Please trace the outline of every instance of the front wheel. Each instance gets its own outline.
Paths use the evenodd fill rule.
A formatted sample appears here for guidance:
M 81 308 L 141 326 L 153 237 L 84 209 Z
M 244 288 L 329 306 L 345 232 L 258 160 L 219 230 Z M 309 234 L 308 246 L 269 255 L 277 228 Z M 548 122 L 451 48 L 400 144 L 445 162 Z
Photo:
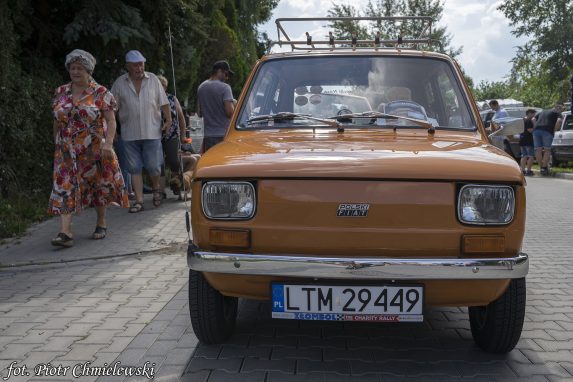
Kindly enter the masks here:
M 469 307 L 469 314 L 471 330 L 473 338 L 476 344 L 487 352 L 496 353 L 506 353 L 512 350 L 519 340 L 522 330 L 524 320 L 526 305 L 526 285 L 525 278 L 511 280 L 507 290 L 496 300 L 485 306 L 473 307 Z
M 191 270 L 189 272 L 189 305 L 191 322 L 195 334 L 200 341 L 205 344 L 214 344 L 223 342 L 231 336 L 234 332 L 237 313 L 238 302 L 238 298 L 224 296 L 217 290 L 212 287 L 204 277 L 202 273 Z

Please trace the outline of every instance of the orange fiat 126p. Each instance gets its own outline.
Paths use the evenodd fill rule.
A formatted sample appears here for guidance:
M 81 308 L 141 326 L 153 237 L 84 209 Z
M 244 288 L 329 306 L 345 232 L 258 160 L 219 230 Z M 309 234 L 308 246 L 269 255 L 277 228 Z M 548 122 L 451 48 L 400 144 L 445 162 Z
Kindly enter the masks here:
M 288 39 L 283 27 L 285 22 L 305 19 L 278 19 L 279 41 L 293 49 L 267 55 L 257 62 L 241 94 L 225 140 L 208 151 L 198 163 L 192 184 L 192 218 L 193 240 L 188 249 L 190 315 L 195 334 L 204 343 L 222 342 L 232 334 L 237 314 L 238 298 L 270 300 L 273 319 L 390 322 L 422 322 L 426 311 L 434 307 L 468 307 L 471 332 L 476 343 L 486 351 L 501 353 L 513 350 L 521 334 L 526 302 L 527 255 L 521 252 L 526 210 L 525 182 L 517 163 L 501 150 L 491 145 L 461 70 L 451 57 L 421 49 L 419 45 L 430 42 L 422 37 L 362 40 L 337 41 L 332 34 L 321 41 Z M 416 22 L 431 24 L 427 17 L 377 18 L 383 23 Z M 328 18 L 317 21 L 349 20 Z

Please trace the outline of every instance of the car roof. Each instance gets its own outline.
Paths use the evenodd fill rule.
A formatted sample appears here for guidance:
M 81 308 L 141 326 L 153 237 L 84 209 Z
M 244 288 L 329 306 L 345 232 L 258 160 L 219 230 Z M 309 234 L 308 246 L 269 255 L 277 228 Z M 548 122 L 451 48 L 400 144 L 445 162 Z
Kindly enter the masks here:
M 448 55 L 436 52 L 410 49 L 375 48 L 355 50 L 349 48 L 347 49 L 339 49 L 331 51 L 319 50 L 312 50 L 304 51 L 300 50 L 287 52 L 281 52 L 269 53 L 261 57 L 263 61 L 267 60 L 299 57 L 321 57 L 350 56 L 371 56 L 375 55 L 380 56 L 392 56 L 427 57 L 444 59 L 450 61 L 454 60 Z

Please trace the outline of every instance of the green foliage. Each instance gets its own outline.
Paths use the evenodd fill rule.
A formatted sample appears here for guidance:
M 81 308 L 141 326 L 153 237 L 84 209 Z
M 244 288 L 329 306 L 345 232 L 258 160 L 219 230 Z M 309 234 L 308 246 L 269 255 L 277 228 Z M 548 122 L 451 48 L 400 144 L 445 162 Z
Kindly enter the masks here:
M 441 0 L 380 0 L 374 1 L 370 0 L 364 9 L 360 10 L 353 5 L 334 3 L 327 13 L 327 17 L 381 17 L 404 16 L 430 16 L 434 22 L 430 38 L 440 44 L 424 47 L 424 49 L 437 51 L 455 57 L 462 53 L 462 48 L 455 48 L 451 46 L 451 35 L 447 33 L 446 28 L 436 26 L 442 16 L 444 8 Z M 362 23 L 347 21 L 336 21 L 329 24 L 337 39 L 349 39 L 354 32 L 359 39 L 372 39 L 379 30 L 382 39 L 397 39 L 402 32 L 408 38 L 415 38 L 422 34 L 424 27 L 420 22 L 405 21 L 400 23 L 395 23 L 387 21 L 377 21 Z
M 570 42 L 573 31 L 573 25 L 570 21 L 570 16 L 573 11 L 573 3 L 569 0 L 508 0 L 498 7 L 510 21 L 515 28 L 512 33 L 518 36 L 528 36 L 530 39 L 528 43 L 520 48 L 512 61 L 513 65 L 509 80 L 509 84 L 518 98 L 526 104 L 548 108 L 553 106 L 556 101 L 567 101 L 569 87 L 568 80 L 573 70 L 573 47 Z
M 474 90 L 474 96 L 477 101 L 489 100 L 494 99 L 500 99 L 511 98 L 515 96 L 513 90 L 507 81 L 481 81 Z
M 550 79 L 554 81 L 559 81 L 565 77 L 570 76 L 573 69 L 573 46 L 571 42 L 573 34 L 573 23 L 571 23 L 571 14 L 573 14 L 573 2 L 569 0 L 506 0 L 499 8 L 515 27 L 513 33 L 517 36 L 527 36 L 532 38 L 526 48 L 528 55 L 543 61 L 542 70 L 546 71 Z
M 124 70 L 124 56 L 126 51 L 137 48 L 147 57 L 146 70 L 172 78 L 171 58 L 168 32 L 170 27 L 178 99 L 192 111 L 195 104 L 197 86 L 209 76 L 213 62 L 220 59 L 228 59 L 236 75 L 231 79 L 234 92 L 238 94 L 251 67 L 265 47 L 256 28 L 268 19 L 279 0 L 103 0 L 96 2 L 85 0 L 0 0 L 0 29 L 2 33 L 2 48 L 0 52 L 0 160 L 0 237 L 9 236 L 22 231 L 29 222 L 38 220 L 45 216 L 51 184 L 53 148 L 51 100 L 55 88 L 70 80 L 64 66 L 65 55 L 77 47 L 86 50 L 95 55 L 97 62 L 93 77 L 100 83 L 109 87 Z

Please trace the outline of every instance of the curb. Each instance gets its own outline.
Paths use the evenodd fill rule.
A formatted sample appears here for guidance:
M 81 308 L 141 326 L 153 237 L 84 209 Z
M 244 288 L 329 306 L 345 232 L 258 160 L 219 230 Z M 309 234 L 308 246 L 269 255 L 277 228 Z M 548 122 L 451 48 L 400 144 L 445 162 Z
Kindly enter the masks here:
M 550 175 L 546 176 L 545 177 L 556 178 L 560 179 L 573 180 L 573 173 L 552 172 L 551 172 Z M 536 176 L 543 177 L 545 176 L 543 176 L 541 175 L 539 170 L 532 170 Z

